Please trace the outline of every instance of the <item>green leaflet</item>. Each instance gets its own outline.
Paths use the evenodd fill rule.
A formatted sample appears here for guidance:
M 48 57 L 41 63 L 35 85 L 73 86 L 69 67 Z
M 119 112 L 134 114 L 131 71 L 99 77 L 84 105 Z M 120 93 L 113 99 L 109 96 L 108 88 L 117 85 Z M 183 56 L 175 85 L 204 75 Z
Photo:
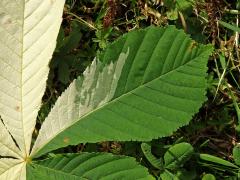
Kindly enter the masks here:
M 183 143 L 176 144 L 169 148 L 167 152 L 164 155 L 164 163 L 165 168 L 169 169 L 174 170 L 184 165 L 185 162 L 189 159 L 190 159 L 194 151 L 194 150 L 191 144 L 183 142 Z
M 131 32 L 118 39 L 115 43 L 111 44 L 99 57 L 100 61 L 95 62 L 84 72 L 84 76 L 77 79 L 62 95 L 56 103 L 43 125 L 38 138 L 32 152 L 32 157 L 38 157 L 52 150 L 69 145 L 72 145 L 80 143 L 106 141 L 128 141 L 132 140 L 143 141 L 147 141 L 157 138 L 169 135 L 180 127 L 188 123 L 201 106 L 205 99 L 207 60 L 212 51 L 212 46 L 207 46 L 199 45 L 194 42 L 180 30 L 172 26 L 166 28 L 152 27 L 142 30 Z M 121 68 L 112 68 L 111 66 Z
M 216 180 L 215 176 L 211 174 L 205 174 L 202 179 L 203 180 Z
M 236 32 L 240 32 L 240 28 L 235 25 L 230 24 L 220 20 L 219 21 L 218 20 L 219 24 L 227 28 Z
M 157 169 L 163 170 L 163 164 L 162 159 L 159 159 L 154 156 L 151 151 L 151 145 L 150 145 L 147 143 L 142 143 L 141 146 L 142 151 L 144 154 L 146 158 L 151 164 L 151 165 Z
M 84 179 L 82 180 L 91 179 L 111 180 L 114 179 L 155 179 L 149 175 L 147 169 L 137 164 L 134 158 L 123 156 L 119 156 L 105 153 L 82 153 L 80 154 L 71 154 L 61 155 L 41 161 L 33 162 L 32 164 L 28 164 L 27 169 L 27 180 L 36 180 L 34 179 L 43 180 L 75 180 Z
M 209 154 L 199 154 L 199 158 L 202 160 L 206 161 L 220 165 L 226 166 L 229 167 L 238 169 L 237 168 L 239 167 L 229 161 L 223 159 Z
M 236 165 L 240 166 L 240 149 L 239 145 L 236 145 L 233 149 L 233 157 L 234 161 L 236 164 Z

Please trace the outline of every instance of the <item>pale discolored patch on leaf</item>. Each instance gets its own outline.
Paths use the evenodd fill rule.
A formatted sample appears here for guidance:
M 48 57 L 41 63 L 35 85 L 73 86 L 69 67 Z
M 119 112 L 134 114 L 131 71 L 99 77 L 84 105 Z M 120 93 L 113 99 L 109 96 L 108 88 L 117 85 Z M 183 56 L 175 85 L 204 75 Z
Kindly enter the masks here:
M 79 117 L 83 116 L 95 109 L 102 106 L 108 102 L 113 98 L 117 85 L 118 80 L 120 77 L 123 66 L 129 54 L 129 49 L 124 53 L 120 54 L 117 61 L 111 63 L 107 66 L 103 66 L 102 62 L 95 59 L 89 67 L 84 71 L 83 76 L 74 81 L 64 93 L 59 98 L 56 103 L 51 112 L 43 124 L 38 137 L 34 146 L 32 152 L 33 153 L 56 136 L 58 134 L 63 131 L 77 121 Z M 68 144 L 70 140 L 66 140 L 66 136 L 63 139 L 64 144 Z

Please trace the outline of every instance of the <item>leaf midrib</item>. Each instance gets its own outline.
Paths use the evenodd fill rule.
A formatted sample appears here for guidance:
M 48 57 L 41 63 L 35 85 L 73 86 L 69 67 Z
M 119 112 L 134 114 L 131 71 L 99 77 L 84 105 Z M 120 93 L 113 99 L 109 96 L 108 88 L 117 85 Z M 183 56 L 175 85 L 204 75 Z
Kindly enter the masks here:
M 20 92 L 20 96 L 21 94 L 20 101 L 20 111 L 21 115 L 20 120 L 22 124 L 22 128 L 23 138 L 25 150 L 23 150 L 23 152 L 25 155 L 26 158 L 28 156 L 26 142 L 25 135 L 25 131 L 23 119 L 23 61 L 24 45 L 24 32 L 25 16 L 24 18 L 26 8 L 26 4 L 25 0 L 23 2 L 22 22 L 22 33 L 21 44 L 22 42 L 21 52 L 20 57 L 21 55 L 21 64 L 20 77 L 21 75 L 20 80 L 20 84 L 21 82 L 20 87 L 21 85 Z

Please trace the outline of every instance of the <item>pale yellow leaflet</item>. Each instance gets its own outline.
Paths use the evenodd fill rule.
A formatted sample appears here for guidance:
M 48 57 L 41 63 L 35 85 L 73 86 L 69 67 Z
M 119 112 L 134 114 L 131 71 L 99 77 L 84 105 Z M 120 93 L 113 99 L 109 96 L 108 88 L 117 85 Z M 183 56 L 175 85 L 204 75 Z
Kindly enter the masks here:
M 19 151 L 19 150 L 15 144 L 12 138 L 2 122 L 1 120 L 0 122 L 0 156 L 5 157 L 5 156 L 10 157 L 20 158 L 23 157 L 23 153 Z M 0 167 L 1 169 L 1 165 Z
M 20 160 L 16 159 L 8 158 L 1 158 L 0 161 L 0 179 L 3 180 L 9 180 L 20 179 L 20 174 L 25 172 L 27 171 L 23 169 L 25 163 Z
M 0 56 L 0 115 L 7 129 L 16 141 L 24 156 L 28 156 L 30 149 L 31 140 L 36 121 L 37 114 L 40 107 L 43 94 L 45 90 L 49 69 L 48 65 L 55 47 L 56 45 L 56 39 L 62 19 L 62 12 L 65 0 L 0 0 L 0 47 L 1 51 Z M 1 133 L 0 140 L 0 144 L 3 140 L 3 137 Z

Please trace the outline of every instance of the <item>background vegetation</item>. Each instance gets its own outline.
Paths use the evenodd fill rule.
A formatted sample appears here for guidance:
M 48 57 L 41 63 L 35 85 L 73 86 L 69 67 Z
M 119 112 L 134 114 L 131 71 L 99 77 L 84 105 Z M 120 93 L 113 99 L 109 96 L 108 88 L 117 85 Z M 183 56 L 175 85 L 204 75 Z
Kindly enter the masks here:
M 126 32 L 152 25 L 157 26 L 161 26 L 174 25 L 178 28 L 183 29 L 196 41 L 205 44 L 214 44 L 215 50 L 209 61 L 208 80 L 208 88 L 207 99 L 200 111 L 193 119 L 189 125 L 180 129 L 170 137 L 158 139 L 148 143 L 132 142 L 125 143 L 119 142 L 102 142 L 98 144 L 82 144 L 59 150 L 62 152 L 78 152 L 91 151 L 110 152 L 116 154 L 122 154 L 136 157 L 139 162 L 148 168 L 150 173 L 159 179 L 163 166 L 162 161 L 163 155 L 169 148 L 173 148 L 180 143 L 184 147 L 189 145 L 180 142 L 186 142 L 192 145 L 191 153 L 184 153 L 179 164 L 173 167 L 168 167 L 169 174 L 174 174 L 180 179 L 236 179 L 240 178 L 240 154 L 238 146 L 240 126 L 240 112 L 239 108 L 240 86 L 239 32 L 238 23 L 240 2 L 229 0 L 80 0 L 67 0 L 63 17 L 63 23 L 59 34 L 57 47 L 50 65 L 51 71 L 49 76 L 47 90 L 43 100 L 43 106 L 38 117 L 38 123 L 39 127 L 53 105 L 57 98 L 70 83 L 75 78 L 85 69 L 99 52 L 105 48 L 107 44 Z M 162 179 L 166 179 L 166 176 L 161 176 Z

